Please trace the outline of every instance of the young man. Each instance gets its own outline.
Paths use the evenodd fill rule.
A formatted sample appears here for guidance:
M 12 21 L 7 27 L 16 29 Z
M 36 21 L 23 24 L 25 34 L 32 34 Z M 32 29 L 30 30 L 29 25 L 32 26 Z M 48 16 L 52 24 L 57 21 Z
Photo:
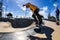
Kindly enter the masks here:
M 39 15 L 38 11 L 39 13 L 39 8 L 36 6 L 30 3 L 29 3 L 22 5 L 27 7 L 25 8 L 30 8 L 30 9 L 33 13 L 32 17 L 35 19 L 36 24 L 41 24 L 42 22 L 42 17 L 43 16 Z
M 56 24 L 59 25 L 59 10 L 57 6 L 56 9 Z

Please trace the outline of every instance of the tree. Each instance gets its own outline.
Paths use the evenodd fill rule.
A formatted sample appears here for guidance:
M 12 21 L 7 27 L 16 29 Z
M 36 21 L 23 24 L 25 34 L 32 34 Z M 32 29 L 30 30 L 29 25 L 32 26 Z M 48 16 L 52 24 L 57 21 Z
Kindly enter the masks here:
M 8 18 L 12 18 L 13 14 L 12 16 L 12 13 L 8 13 L 7 16 Z

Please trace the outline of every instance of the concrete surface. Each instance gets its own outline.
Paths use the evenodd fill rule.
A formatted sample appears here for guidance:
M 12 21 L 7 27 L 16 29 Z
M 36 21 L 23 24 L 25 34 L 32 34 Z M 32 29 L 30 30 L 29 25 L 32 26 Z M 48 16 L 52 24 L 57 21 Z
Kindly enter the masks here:
M 44 21 L 45 23 L 45 25 L 41 27 L 40 25 L 41 29 L 41 32 L 39 29 L 35 29 L 35 30 L 37 33 L 29 38 L 31 38 L 31 40 L 60 40 L 60 35 L 59 37 L 60 33 L 60 25 L 56 25 L 56 23 L 54 22 L 48 21 Z
M 19 36 L 17 36 L 15 33 L 11 33 L 11 34 L 9 33 L 9 34 L 3 34 L 3 37 L 0 37 L 0 40 L 20 40 L 23 39 L 24 40 L 24 38 L 26 38 L 26 35 L 30 35 L 28 38 L 28 39 L 25 39 L 25 40 L 29 40 L 30 39 L 30 40 L 60 40 L 60 36 L 59 35 L 60 35 L 60 25 L 56 25 L 56 23 L 55 22 L 51 22 L 51 21 L 44 21 L 44 23 L 45 25 L 44 26 L 40 26 L 41 29 L 38 28 L 37 26 L 35 29 L 32 30 L 28 30 L 28 33 L 26 31 L 23 33 L 24 34 L 23 36 L 20 36 L 20 33 L 18 34 Z M 0 36 L 2 35 L 0 32 Z M 32 35 L 33 33 L 34 35 Z M 18 39 L 16 39 L 18 37 Z M 19 39 L 20 37 L 21 39 Z M 30 25 L 33 26 L 33 25 Z M 9 38 L 7 39 L 7 38 Z M 26 32 L 26 33 L 25 33 Z M 31 34 L 31 35 L 30 34 Z M 16 35 L 16 36 L 15 35 Z

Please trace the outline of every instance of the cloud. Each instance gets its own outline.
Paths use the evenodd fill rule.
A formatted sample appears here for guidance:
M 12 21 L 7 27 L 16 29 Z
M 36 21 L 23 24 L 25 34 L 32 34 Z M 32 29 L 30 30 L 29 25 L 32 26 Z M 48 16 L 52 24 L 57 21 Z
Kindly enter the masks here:
M 19 4 L 16 6 L 20 7 L 23 11 L 26 11 L 26 6 L 24 6 L 24 7 Z
M 28 0 L 16 0 L 17 4 L 18 3 L 26 2 Z
M 13 12 L 7 11 L 3 11 L 3 15 L 4 14 L 12 13 L 13 15 Z
M 44 15 L 45 13 L 45 11 L 39 11 L 40 16 L 41 15 Z
M 1 12 L 4 14 L 3 17 L 7 17 L 5 16 L 10 12 L 6 11 Z
M 20 8 L 24 11 L 26 11 L 26 6 Z
M 32 13 L 33 14 L 30 10 L 29 15 L 29 17 L 32 17 Z
M 14 1 L 18 4 L 16 5 L 20 5 L 20 6 L 26 3 L 28 0 L 16 0 Z
M 23 7 L 23 3 L 24 4 L 26 0 L 16 0 L 17 6 L 19 7 L 24 11 L 26 11 L 26 6 Z
M 46 6 L 42 8 L 45 12 L 46 11 L 48 10 L 48 7 Z
M 2 7 L 5 8 L 7 7 L 3 5 Z
M 51 12 L 51 16 L 54 16 L 54 18 L 56 14 L 55 11 L 57 9 L 55 9 Z
M 57 4 L 53 4 L 54 7 L 57 7 Z
M 3 11 L 4 14 L 8 14 L 10 12 L 8 11 Z
M 47 10 L 48 12 L 48 7 L 46 6 L 42 8 L 41 7 L 42 11 L 39 11 L 39 14 L 45 16 L 43 17 L 47 18 L 47 13 L 48 15 Z

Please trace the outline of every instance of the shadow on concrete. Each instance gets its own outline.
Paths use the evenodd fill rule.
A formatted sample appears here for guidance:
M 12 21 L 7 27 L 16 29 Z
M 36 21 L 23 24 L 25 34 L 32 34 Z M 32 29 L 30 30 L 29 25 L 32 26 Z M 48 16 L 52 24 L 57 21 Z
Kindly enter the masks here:
M 28 19 L 15 19 L 13 23 L 12 21 L 12 24 L 13 28 L 24 28 L 29 26 L 32 25 L 33 21 L 34 20 Z
M 47 38 L 39 38 L 35 36 L 30 36 L 30 39 L 33 40 L 52 40 L 52 35 L 51 35 L 54 31 L 55 30 L 46 26 L 42 26 L 41 29 L 36 29 L 38 28 L 34 29 L 35 31 L 36 32 L 42 34 L 44 33 L 45 34 Z
M 7 21 L 11 23 L 13 28 L 24 28 L 29 26 L 33 24 L 32 23 L 35 21 L 33 19 L 23 18 L 18 18 L 12 19 L 6 18 L 2 18 L 1 17 L 0 22 L 7 22 Z

